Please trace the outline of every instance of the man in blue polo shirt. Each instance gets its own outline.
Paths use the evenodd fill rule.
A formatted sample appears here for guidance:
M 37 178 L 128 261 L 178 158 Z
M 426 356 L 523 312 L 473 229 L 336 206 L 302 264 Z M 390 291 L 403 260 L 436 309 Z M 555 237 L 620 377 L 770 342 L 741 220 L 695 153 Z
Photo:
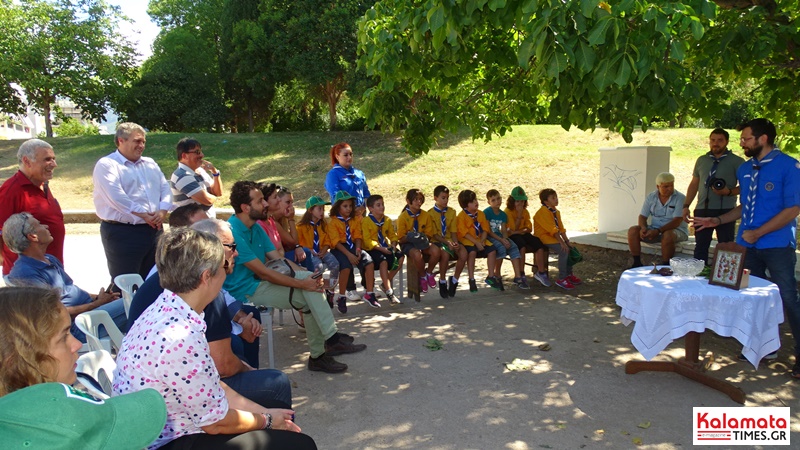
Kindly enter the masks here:
M 796 255 L 796 237 L 797 217 L 800 212 L 800 163 L 795 159 L 781 152 L 775 145 L 776 129 L 773 123 L 760 117 L 740 126 L 741 135 L 740 144 L 749 160 L 739 167 L 737 175 L 740 186 L 740 205 L 729 212 L 716 217 L 696 218 L 694 224 L 697 229 L 713 227 L 741 219 L 736 242 L 747 248 L 744 266 L 755 276 L 765 279 L 767 270 L 770 275 L 769 279 L 778 286 L 790 327 L 795 340 L 795 363 L 790 376 L 800 380 L 800 304 L 795 273 Z
M 637 225 L 630 227 L 628 233 L 628 242 L 633 261 L 631 268 L 641 267 L 641 242 L 661 244 L 661 264 L 668 264 L 675 252 L 677 243 L 688 240 L 688 225 L 683 221 L 682 206 L 685 201 L 685 195 L 674 190 L 674 176 L 667 172 L 657 174 L 656 181 L 657 189 L 647 196 L 642 206 Z
M 73 280 L 67 275 L 61 262 L 54 256 L 46 253 L 46 249 L 53 239 L 48 226 L 41 223 L 29 213 L 24 212 L 11 215 L 3 226 L 3 239 L 8 248 L 20 255 L 8 276 L 10 282 L 14 285 L 36 286 L 57 289 L 61 295 L 61 299 L 72 319 L 79 314 L 96 309 L 105 310 L 111 317 L 122 333 L 128 330 L 128 324 L 123 302 L 118 293 L 111 293 L 101 288 L 99 294 L 91 294 L 73 284 Z M 70 331 L 81 342 L 86 342 L 85 334 L 73 323 Z M 108 335 L 101 327 L 101 338 Z
M 310 353 L 308 369 L 330 373 L 340 373 L 347 370 L 347 365 L 334 360 L 332 356 L 363 351 L 367 346 L 363 344 L 354 344 L 351 336 L 338 332 L 332 313 L 323 293 L 322 279 L 288 261 L 282 260 L 295 271 L 294 276 L 288 276 L 266 266 L 265 262 L 281 258 L 264 230 L 256 221 L 266 219 L 267 203 L 257 184 L 252 181 L 238 181 L 231 188 L 230 201 L 235 213 L 229 220 L 239 255 L 235 262 L 233 272 L 227 276 L 223 287 L 235 298 L 240 301 L 284 309 L 294 308 L 303 311 Z

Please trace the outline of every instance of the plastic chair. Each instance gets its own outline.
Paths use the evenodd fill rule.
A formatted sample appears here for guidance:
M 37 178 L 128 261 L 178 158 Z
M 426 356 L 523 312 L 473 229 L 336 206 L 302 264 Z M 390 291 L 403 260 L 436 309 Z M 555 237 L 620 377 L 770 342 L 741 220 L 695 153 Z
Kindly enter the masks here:
M 133 273 L 129 274 L 122 274 L 114 278 L 114 284 L 121 289 L 126 317 L 128 316 L 133 297 L 136 290 L 143 285 L 144 281 L 142 277 L 137 273 Z
M 123 335 L 114 322 L 108 312 L 99 309 L 79 314 L 75 319 L 75 324 L 86 336 L 86 341 L 91 351 L 101 350 L 105 350 L 110 353 L 112 345 L 118 352 L 121 347 Z M 109 338 L 99 339 L 99 328 L 102 325 L 105 329 Z
M 94 396 L 101 399 L 106 399 L 110 397 L 112 393 L 112 387 L 113 373 L 116 367 L 116 364 L 111 354 L 104 350 L 96 350 L 80 356 L 77 361 L 76 373 L 78 382 L 82 385 Z

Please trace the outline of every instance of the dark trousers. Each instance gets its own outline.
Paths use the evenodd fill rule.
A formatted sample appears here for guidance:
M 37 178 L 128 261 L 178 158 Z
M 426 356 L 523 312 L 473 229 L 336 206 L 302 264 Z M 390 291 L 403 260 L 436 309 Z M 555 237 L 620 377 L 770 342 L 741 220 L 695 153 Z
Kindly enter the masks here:
M 250 400 L 266 408 L 275 408 L 292 409 L 292 394 L 291 385 L 288 376 L 280 370 L 272 369 L 263 369 L 244 372 L 221 379 L 224 382 L 233 390 Z
M 155 255 L 156 243 L 163 231 L 159 229 L 155 229 L 146 224 L 138 225 L 119 224 L 106 222 L 101 222 L 100 229 L 101 238 L 107 260 L 108 268 L 112 281 L 118 275 L 130 273 L 139 273 L 144 280 L 155 263 Z
M 304 434 L 281 430 L 258 430 L 236 435 L 223 434 L 211 435 L 204 433 L 194 434 L 183 436 L 160 447 L 162 449 L 185 450 L 199 450 L 203 449 L 214 450 L 220 449 L 243 450 L 280 450 L 284 449 L 301 450 L 316 450 L 317 446 L 312 438 Z
M 735 241 L 735 221 L 724 224 L 721 224 L 714 228 L 707 228 L 699 231 L 695 231 L 695 239 L 694 258 L 705 261 L 707 265 L 712 264 L 708 259 L 709 249 L 715 229 L 718 243 Z M 728 212 L 732 209 L 695 209 L 694 214 L 695 217 L 716 217 Z

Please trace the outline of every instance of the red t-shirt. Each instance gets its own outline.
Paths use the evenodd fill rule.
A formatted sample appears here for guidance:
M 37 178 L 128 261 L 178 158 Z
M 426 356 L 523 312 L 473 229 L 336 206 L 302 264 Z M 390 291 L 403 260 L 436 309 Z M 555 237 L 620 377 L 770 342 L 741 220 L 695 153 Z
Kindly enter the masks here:
M 46 186 L 44 190 L 32 183 L 22 172 L 18 172 L 7 180 L 0 187 L 0 230 L 7 219 L 14 214 L 24 212 L 29 212 L 41 223 L 49 226 L 49 230 L 54 239 L 47 249 L 47 253 L 51 254 L 57 258 L 63 263 L 63 253 L 65 234 L 65 229 L 62 211 L 58 202 Z M 18 255 L 9 249 L 2 242 L 3 268 L 3 275 L 8 275 Z

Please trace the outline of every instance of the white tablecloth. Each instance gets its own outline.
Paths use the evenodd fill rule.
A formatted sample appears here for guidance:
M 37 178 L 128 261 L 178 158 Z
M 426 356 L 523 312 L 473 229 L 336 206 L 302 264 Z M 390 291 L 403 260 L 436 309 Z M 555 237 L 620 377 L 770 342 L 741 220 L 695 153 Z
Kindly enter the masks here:
M 621 320 L 626 326 L 635 321 L 630 341 L 646 360 L 651 360 L 674 340 L 682 337 L 690 331 L 699 332 L 709 329 L 722 336 L 732 336 L 742 343 L 744 355 L 756 368 L 761 358 L 781 347 L 778 326 L 783 320 L 783 308 L 777 285 L 750 275 L 749 287 L 738 291 L 718 286 L 709 285 L 706 278 L 650 275 L 650 266 L 626 270 L 621 276 L 618 286 L 616 302 L 621 308 Z

